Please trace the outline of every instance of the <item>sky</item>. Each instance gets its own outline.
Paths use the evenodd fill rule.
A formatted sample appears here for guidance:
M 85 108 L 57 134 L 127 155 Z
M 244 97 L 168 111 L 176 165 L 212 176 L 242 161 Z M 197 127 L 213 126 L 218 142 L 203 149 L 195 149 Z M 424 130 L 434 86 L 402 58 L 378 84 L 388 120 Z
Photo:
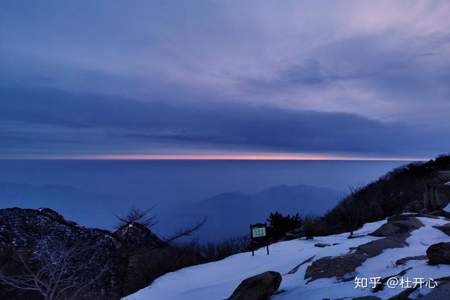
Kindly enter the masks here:
M 0 158 L 74 158 L 165 159 L 169 158 L 246 159 L 400 159 L 427 158 L 450 151 L 450 2 L 444 1 L 140 1 L 15 1 L 0 0 Z

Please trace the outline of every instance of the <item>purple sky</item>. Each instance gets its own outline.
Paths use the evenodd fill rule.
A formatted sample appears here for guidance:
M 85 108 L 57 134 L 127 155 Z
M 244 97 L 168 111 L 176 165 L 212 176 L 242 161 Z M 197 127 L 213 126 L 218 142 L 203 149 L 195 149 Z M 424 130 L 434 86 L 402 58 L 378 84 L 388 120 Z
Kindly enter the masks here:
M 101 157 L 105 155 L 132 157 L 159 155 L 257 155 L 291 155 L 317 157 L 429 157 L 450 151 L 450 3 L 446 1 L 91 1 L 0 1 L 0 158 L 16 158 Z

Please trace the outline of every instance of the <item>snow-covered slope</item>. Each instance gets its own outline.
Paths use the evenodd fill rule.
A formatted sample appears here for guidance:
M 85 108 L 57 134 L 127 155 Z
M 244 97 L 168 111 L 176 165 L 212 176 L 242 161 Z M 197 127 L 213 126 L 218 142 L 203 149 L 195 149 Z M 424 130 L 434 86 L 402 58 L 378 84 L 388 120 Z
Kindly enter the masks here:
M 229 297 L 242 280 L 251 276 L 270 270 L 280 272 L 282 276 L 282 282 L 280 288 L 283 292 L 271 298 L 276 300 L 321 299 L 328 298 L 333 299 L 371 295 L 384 299 L 397 294 L 403 290 L 399 287 L 395 288 L 386 288 L 376 293 L 372 293 L 371 288 L 355 288 L 354 280 L 344 281 L 333 278 L 320 279 L 307 283 L 304 278 L 305 270 L 311 262 L 304 264 L 294 274 L 286 274 L 302 262 L 314 256 L 314 260 L 326 256 L 336 256 L 348 253 L 351 248 L 380 238 L 366 235 L 381 226 L 386 220 L 367 224 L 354 234 L 362 237 L 348 239 L 348 233 L 316 238 L 312 240 L 296 240 L 281 242 L 271 245 L 269 257 L 263 248 L 256 252 L 253 258 L 250 253 L 238 254 L 216 262 L 191 267 L 167 274 L 156 280 L 152 285 L 124 299 L 131 300 L 157 299 L 168 300 L 221 300 Z M 402 248 L 385 249 L 380 255 L 367 259 L 362 265 L 357 268 L 352 276 L 365 277 L 386 277 L 397 274 L 403 270 L 410 268 L 405 275 L 409 278 L 419 277 L 424 279 L 450 276 L 450 265 L 440 265 L 434 266 L 428 265 L 426 260 L 410 260 L 406 264 L 398 266 L 394 263 L 399 259 L 412 256 L 425 255 L 427 248 L 432 244 L 440 242 L 450 242 L 450 237 L 432 226 L 447 224 L 448 220 L 422 217 L 418 217 L 424 226 L 414 230 L 406 241 L 408 245 Z M 317 243 L 339 244 L 322 248 L 313 246 Z M 422 288 L 421 293 L 428 292 Z

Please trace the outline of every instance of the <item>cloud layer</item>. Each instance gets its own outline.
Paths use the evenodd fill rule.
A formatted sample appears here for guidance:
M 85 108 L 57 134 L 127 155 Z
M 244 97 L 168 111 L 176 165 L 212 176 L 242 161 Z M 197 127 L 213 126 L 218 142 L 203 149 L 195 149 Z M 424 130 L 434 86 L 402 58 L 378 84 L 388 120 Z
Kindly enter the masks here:
M 0 105 L 0 156 L 120 153 L 171 153 L 175 151 L 246 151 L 346 153 L 362 155 L 412 155 L 427 156 L 448 151 L 450 144 L 443 139 L 450 131 L 450 5 L 447 1 L 348 1 L 342 2 L 316 1 L 248 1 L 236 3 L 225 1 L 199 1 L 188 3 L 160 1 L 123 3 L 105 1 L 62 3 L 58 1 L 14 2 L 0 4 Z

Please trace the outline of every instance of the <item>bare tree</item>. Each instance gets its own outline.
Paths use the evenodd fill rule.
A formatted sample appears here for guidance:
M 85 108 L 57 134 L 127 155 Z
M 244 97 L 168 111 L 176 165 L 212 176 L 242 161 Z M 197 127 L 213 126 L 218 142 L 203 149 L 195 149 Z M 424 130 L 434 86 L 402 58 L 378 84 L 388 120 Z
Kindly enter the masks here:
M 126 225 L 134 223 L 139 223 L 150 229 L 152 227 L 156 225 L 157 223 L 156 219 L 152 212 L 155 206 L 152 207 L 144 210 L 143 210 L 136 208 L 130 208 L 128 212 L 124 215 L 120 216 L 115 215 L 118 221 L 116 225 L 117 230 L 125 225 Z
M 192 234 L 198 230 L 206 223 L 207 219 L 206 217 L 205 217 L 195 225 L 186 229 L 180 231 L 169 237 L 164 240 L 167 243 L 169 243 L 186 236 L 192 236 Z
M 124 215 L 120 216 L 116 216 L 117 220 L 116 228 L 120 229 L 135 223 L 142 225 L 146 228 L 150 229 L 157 224 L 156 218 L 152 213 L 155 206 L 144 210 L 136 208 L 132 208 Z M 207 218 L 205 217 L 193 226 L 187 228 L 174 233 L 173 235 L 163 239 L 161 239 L 161 243 L 156 243 L 152 245 L 151 249 L 147 247 L 145 251 L 164 247 L 177 240 L 184 237 L 191 236 L 195 232 L 199 230 L 206 222 Z
M 341 219 L 344 224 L 345 228 L 351 232 L 348 238 L 354 238 L 354 232 L 360 225 L 362 217 L 365 213 L 363 208 L 357 198 L 358 194 L 361 189 L 353 187 L 349 187 L 350 193 L 347 199 L 344 200 L 339 207 L 339 212 Z
M 79 244 L 69 245 L 65 240 L 59 241 L 53 240 L 47 237 L 38 241 L 36 248 L 31 257 L 26 258 L 26 256 L 17 252 L 14 255 L 22 269 L 20 274 L 6 274 L 4 270 L 0 270 L 0 283 L 24 291 L 33 291 L 42 295 L 45 300 L 77 299 L 81 293 L 101 278 L 108 269 L 106 264 L 95 267 L 95 272 L 86 273 L 86 269 L 92 268 L 94 262 L 98 255 L 98 251 L 92 246 L 81 245 Z

